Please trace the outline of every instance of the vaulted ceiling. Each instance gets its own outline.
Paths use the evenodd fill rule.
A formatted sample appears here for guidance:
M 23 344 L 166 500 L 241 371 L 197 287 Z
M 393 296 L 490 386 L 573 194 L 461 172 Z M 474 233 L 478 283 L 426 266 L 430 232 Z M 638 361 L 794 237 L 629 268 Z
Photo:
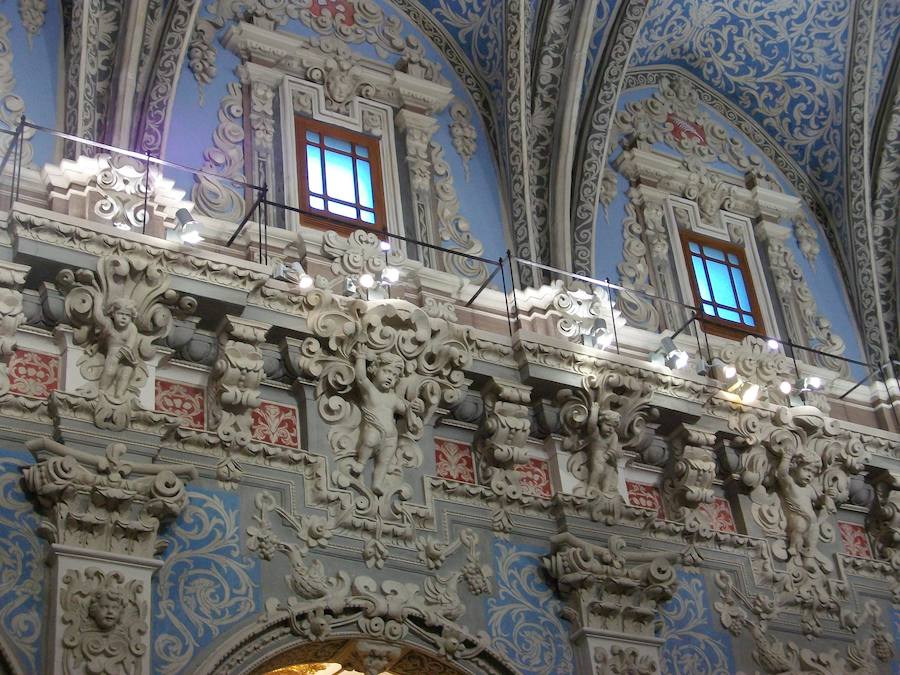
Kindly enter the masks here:
M 889 346 L 896 350 L 896 264 L 889 261 L 897 231 L 893 206 L 873 207 L 873 197 L 896 88 L 897 44 L 900 37 L 900 0 L 531 0 L 401 0 L 428 11 L 418 22 L 434 33 L 436 23 L 458 52 L 463 53 L 476 80 L 507 186 L 514 247 L 519 255 L 590 274 L 591 264 L 579 242 L 594 236 L 600 178 L 609 151 L 610 125 L 625 78 L 651 70 L 678 70 L 702 83 L 734 111 L 753 121 L 790 162 L 813 211 L 819 216 L 841 268 L 850 282 L 854 305 L 872 358 L 884 359 Z

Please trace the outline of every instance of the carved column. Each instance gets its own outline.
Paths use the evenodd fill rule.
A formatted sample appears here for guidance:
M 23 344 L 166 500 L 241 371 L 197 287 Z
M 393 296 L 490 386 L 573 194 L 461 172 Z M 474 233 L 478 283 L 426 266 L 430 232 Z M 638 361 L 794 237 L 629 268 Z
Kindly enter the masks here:
M 25 487 L 37 500 L 45 516 L 39 532 L 51 543 L 51 609 L 49 616 L 47 672 L 77 674 L 150 673 L 151 576 L 163 563 L 156 559 L 160 522 L 176 518 L 188 501 L 183 479 L 196 478 L 196 469 L 182 465 L 130 463 L 125 460 L 126 446 L 112 443 L 103 457 L 69 448 L 46 437 L 30 441 L 27 446 L 39 462 L 24 469 Z
M 476 436 L 476 447 L 482 468 L 482 474 L 496 490 L 505 490 L 507 485 L 519 486 L 519 474 L 514 471 L 515 465 L 524 464 L 527 460 L 524 449 L 530 429 L 529 405 L 531 397 L 531 387 L 496 378 L 490 378 L 481 389 L 485 413 Z
M 551 538 L 551 555 L 543 559 L 544 566 L 556 582 L 573 616 L 571 640 L 575 651 L 576 673 L 598 675 L 615 672 L 652 673 L 659 671 L 659 651 L 663 641 L 655 636 L 655 623 L 659 606 L 673 597 L 677 583 L 673 564 L 680 554 L 644 552 L 625 552 L 625 541 L 616 536 L 610 536 L 608 548 L 594 545 L 565 532 Z
M 277 196 L 274 192 L 278 183 L 276 179 L 274 143 L 278 76 L 268 69 L 258 67 L 249 62 L 239 66 L 238 72 L 245 91 L 245 127 L 245 136 L 251 143 L 246 152 L 246 161 L 245 174 L 253 184 L 270 188 L 269 197 L 273 198 Z M 270 226 L 274 226 L 278 215 L 274 209 L 267 207 L 267 221 Z M 248 199 L 252 202 L 257 195 L 249 195 Z
M 663 485 L 663 496 L 666 503 L 666 511 L 670 518 L 683 522 L 687 533 L 708 537 L 712 535 L 712 523 L 709 511 L 702 508 L 703 504 L 712 504 L 714 496 L 712 486 L 716 470 L 716 463 L 713 447 L 717 441 L 715 435 L 685 424 L 680 424 L 671 439 L 671 459 Z
M 432 137 L 439 125 L 433 117 L 403 109 L 395 116 L 396 124 L 399 130 L 403 132 L 406 145 L 406 159 L 413 203 L 414 222 L 416 229 L 412 236 L 428 243 L 439 245 L 440 243 L 433 216 L 432 171 L 429 148 Z M 420 254 L 425 264 L 431 267 L 435 266 L 433 251 L 421 247 Z
M 16 333 L 19 327 L 25 320 L 23 309 L 22 295 L 20 291 L 25 282 L 25 278 L 30 268 L 12 263 L 0 262 L 0 396 L 7 394 L 10 387 L 8 369 L 9 362 L 16 349 Z
M 247 448 L 251 441 L 252 410 L 260 405 L 260 385 L 264 377 L 263 358 L 260 348 L 270 325 L 226 315 L 221 321 L 218 331 L 218 356 L 210 374 L 208 391 L 210 430 L 217 435 L 222 446 L 231 449 Z

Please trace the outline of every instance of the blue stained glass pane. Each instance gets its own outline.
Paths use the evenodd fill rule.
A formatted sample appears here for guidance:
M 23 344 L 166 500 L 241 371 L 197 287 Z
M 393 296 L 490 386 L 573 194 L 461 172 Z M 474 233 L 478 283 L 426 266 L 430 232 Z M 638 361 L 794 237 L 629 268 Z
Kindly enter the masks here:
M 332 148 L 350 153 L 352 150 L 352 146 L 350 142 L 328 136 L 325 136 L 324 141 L 326 147 Z
M 706 303 L 704 303 L 702 307 L 703 307 L 703 311 L 707 314 L 715 317 L 715 313 L 713 305 Z
M 723 305 L 729 307 L 736 307 L 737 305 L 732 287 L 729 269 L 726 265 L 709 260 L 706 263 L 712 289 L 714 301 L 719 305 Z M 329 180 L 329 191 L 330 189 L 330 178 Z
M 321 210 L 325 210 L 325 203 L 323 199 L 319 197 L 310 196 L 309 201 L 311 207 Z
M 747 311 L 751 310 L 749 299 L 742 273 L 739 268 L 731 268 L 732 278 L 737 293 L 740 306 L 740 309 Z
M 359 200 L 359 205 L 367 207 L 374 208 L 371 172 L 369 161 L 357 160 L 357 177 Z
M 719 307 L 718 312 L 718 316 L 726 320 L 735 322 L 740 324 L 740 316 L 737 312 L 730 310 Z
M 729 263 L 730 263 L 737 266 L 739 263 L 738 257 L 734 254 L 733 253 L 729 253 L 728 255 L 728 259 Z
M 319 194 L 324 194 L 321 161 L 321 152 L 318 147 L 307 145 L 306 149 L 307 161 L 307 174 L 308 188 L 309 192 Z
M 755 322 L 752 316 L 750 315 L 744 314 L 746 315 L 742 315 L 743 322 L 747 325 L 752 327 L 755 326 Z
M 689 242 L 689 248 L 691 252 L 696 253 L 700 253 L 700 250 L 699 245 L 693 242 Z
M 320 143 L 320 138 L 318 133 L 311 131 L 307 131 L 306 136 L 307 140 L 316 143 Z
M 707 278 L 702 259 L 695 256 L 692 256 L 691 258 L 695 276 L 700 295 L 702 300 L 708 301 L 713 300 L 709 287 Z
M 355 148 L 356 154 L 361 157 L 368 157 L 368 148 L 362 145 L 356 145 Z
M 375 214 L 369 211 L 361 210 L 361 220 L 368 223 L 373 224 L 375 223 Z
M 328 211 L 335 214 L 355 219 L 357 218 L 357 212 L 356 208 L 332 201 L 328 201 Z
M 703 251 L 704 255 L 710 258 L 721 261 L 725 261 L 725 255 L 723 251 L 708 246 L 704 246 Z
M 325 151 L 325 171 L 328 190 L 326 196 L 352 203 L 356 203 L 356 194 L 354 182 L 353 161 L 351 157 L 330 151 Z

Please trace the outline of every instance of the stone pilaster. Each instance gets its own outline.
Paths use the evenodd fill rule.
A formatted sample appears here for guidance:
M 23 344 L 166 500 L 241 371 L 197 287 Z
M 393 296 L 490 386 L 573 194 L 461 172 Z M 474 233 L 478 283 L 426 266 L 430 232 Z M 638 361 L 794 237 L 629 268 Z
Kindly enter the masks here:
M 122 444 L 110 444 L 104 457 L 69 448 L 45 437 L 27 443 L 38 463 L 24 469 L 25 489 L 35 497 L 44 515 L 39 531 L 51 544 L 50 568 L 51 605 L 49 615 L 47 672 L 79 674 L 150 673 L 151 576 L 163 563 L 155 558 L 161 522 L 176 518 L 188 501 L 183 479 L 196 478 L 196 469 L 183 465 L 132 463 L 125 459 L 126 447 Z

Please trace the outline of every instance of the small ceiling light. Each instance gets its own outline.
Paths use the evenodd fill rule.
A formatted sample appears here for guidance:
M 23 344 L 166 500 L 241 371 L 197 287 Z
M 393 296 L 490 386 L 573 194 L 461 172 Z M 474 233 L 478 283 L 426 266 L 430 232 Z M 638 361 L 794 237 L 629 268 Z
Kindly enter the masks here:
M 389 252 L 391 249 L 391 245 L 390 241 L 386 240 L 381 240 L 380 243 L 380 247 L 381 251 L 385 252 Z
M 684 368 L 688 364 L 689 358 L 687 353 L 683 350 L 677 347 L 671 337 L 664 337 L 661 341 L 660 349 L 652 353 L 651 358 L 653 362 L 662 363 L 671 369 L 675 370 Z
M 191 244 L 198 244 L 204 240 L 200 233 L 201 224 L 195 220 L 188 209 L 182 208 L 176 211 L 176 219 L 179 225 L 179 236 L 182 243 Z
M 372 288 L 375 284 L 375 280 L 372 274 L 368 273 L 364 273 L 359 276 L 358 282 L 361 287 L 367 289 Z
M 746 383 L 746 385 L 740 393 L 741 402 L 744 404 L 751 404 L 757 400 L 760 390 L 760 385 L 753 383 Z
M 771 338 L 767 340 L 767 346 L 769 350 L 773 351 L 777 351 L 779 348 L 779 344 L 777 340 Z
M 397 283 L 400 277 L 400 270 L 396 268 L 392 267 L 386 267 L 382 273 L 382 282 L 390 284 Z
M 784 380 L 779 384 L 778 388 L 781 393 L 785 395 L 790 395 L 791 391 L 792 393 L 793 386 L 790 381 Z

